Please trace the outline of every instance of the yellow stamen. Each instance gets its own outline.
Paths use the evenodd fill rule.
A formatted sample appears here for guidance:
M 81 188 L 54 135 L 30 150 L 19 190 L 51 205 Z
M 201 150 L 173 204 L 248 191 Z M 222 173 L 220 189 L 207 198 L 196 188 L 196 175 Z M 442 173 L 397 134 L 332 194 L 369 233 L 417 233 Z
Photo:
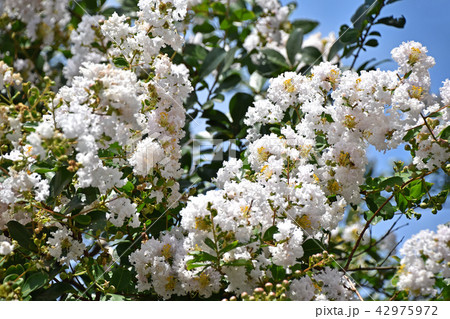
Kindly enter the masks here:
M 311 228 L 311 221 L 307 215 L 302 215 L 301 217 L 297 217 L 295 221 L 297 225 L 299 225 L 301 228 L 306 229 Z
M 352 129 L 356 127 L 356 120 L 354 116 L 350 115 L 345 115 L 345 119 L 343 123 L 347 128 Z
M 168 260 L 172 257 L 171 252 L 171 245 L 169 244 L 165 244 L 162 249 L 161 251 L 161 255 L 167 260 Z
M 286 92 L 291 93 L 293 93 L 295 90 L 295 88 L 293 84 L 292 83 L 292 79 L 288 79 L 283 82 L 285 87 Z
M 268 157 L 269 159 L 270 154 L 271 153 L 264 148 L 265 147 L 261 147 L 257 149 L 260 161 L 267 161 Z
M 176 280 L 174 276 L 168 276 L 167 278 L 167 282 L 165 286 L 166 290 L 172 290 L 174 289 L 176 284 Z
M 412 65 L 418 62 L 419 61 L 421 52 L 420 49 L 413 47 L 411 48 L 411 52 L 409 56 L 409 63 Z
M 423 95 L 423 88 L 421 87 L 416 86 L 412 86 L 412 88 L 410 92 L 411 97 L 420 100 Z

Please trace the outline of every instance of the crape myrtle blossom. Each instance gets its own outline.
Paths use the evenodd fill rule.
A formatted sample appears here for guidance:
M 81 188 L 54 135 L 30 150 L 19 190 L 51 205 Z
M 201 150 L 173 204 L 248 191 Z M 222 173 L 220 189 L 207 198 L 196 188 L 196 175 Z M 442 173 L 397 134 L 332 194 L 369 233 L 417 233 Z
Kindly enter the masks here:
M 49 246 L 49 254 L 57 260 L 62 264 L 69 264 L 70 261 L 76 261 L 83 253 L 86 248 L 84 244 L 73 237 L 72 231 L 64 227 L 63 227 L 58 230 L 51 233 L 47 243 Z
M 54 172 L 43 174 L 33 172 L 33 164 L 50 158 L 61 162 L 64 170 L 74 174 L 72 183 L 76 191 L 91 188 L 97 189 L 101 198 L 90 204 L 90 208 L 108 209 L 107 218 L 112 225 L 137 227 L 141 225 L 137 204 L 113 191 L 127 184 L 127 176 L 120 170 L 126 167 L 132 167 L 135 178 L 142 182 L 142 189 L 149 189 L 149 199 L 155 198 L 156 204 L 168 207 L 179 205 L 179 179 L 182 171 L 179 162 L 181 155 L 179 141 L 184 136 L 185 114 L 183 102 L 192 90 L 186 66 L 173 64 L 169 57 L 158 52 L 163 46 L 171 46 L 179 50 L 183 40 L 173 26 L 173 22 L 182 19 L 186 10 L 186 2 L 140 1 L 139 21 L 130 26 L 130 22 L 115 15 L 103 23 L 104 28 L 98 29 L 97 23 L 101 16 L 85 18 L 71 37 L 75 53 L 80 48 L 86 55 L 74 56 L 66 69 L 69 84 L 61 88 L 48 103 L 47 112 L 31 131 L 23 130 L 22 112 L 15 116 L 8 107 L 0 106 L 1 141 L 7 138 L 12 150 L 1 157 L 13 163 L 8 172 L 8 177 L 0 181 L 0 230 L 6 229 L 8 221 L 15 220 L 25 225 L 32 220 L 39 224 L 53 225 L 53 219 L 35 207 L 37 203 L 46 201 L 50 194 L 49 181 L 55 176 Z M 114 45 L 110 52 L 89 51 L 90 41 L 106 44 L 112 37 L 101 32 L 114 33 L 115 40 L 126 39 L 134 42 L 141 49 L 133 56 L 138 60 L 147 62 L 146 71 L 152 74 L 144 80 L 137 76 L 135 67 L 117 67 L 109 59 L 120 53 Z M 72 229 L 61 228 L 48 239 L 51 255 L 62 263 L 79 258 L 83 250 L 82 237 L 75 236 Z M 3 85 L 20 84 L 20 76 L 13 74 L 11 68 L 5 66 L 0 73 Z M 44 205 L 53 205 L 52 209 L 57 215 L 72 199 L 62 194 Z M 102 153 L 112 148 L 117 151 L 114 159 L 103 158 Z M 135 30 L 130 33 L 123 33 L 124 23 Z M 144 36 L 158 44 L 143 45 Z
M 435 295 L 437 291 L 434 287 L 437 278 L 445 280 L 450 279 L 450 227 L 447 225 L 439 225 L 436 232 L 428 230 L 423 230 L 406 241 L 400 252 L 403 257 L 401 260 L 401 266 L 399 271 L 398 288 L 409 291 L 412 295 L 419 296 Z
M 248 136 L 250 142 L 246 154 L 248 165 L 237 159 L 226 162 L 214 181 L 221 188 L 190 199 L 181 212 L 181 226 L 189 239 L 183 243 L 184 253 L 192 257 L 202 253 L 212 257 L 205 264 L 205 268 L 219 272 L 226 284 L 226 290 L 235 293 L 248 292 L 272 276 L 271 266 L 281 266 L 291 273 L 291 268 L 302 261 L 303 252 L 302 245 L 309 238 L 320 236 L 324 230 L 332 231 L 343 217 L 345 208 L 349 203 L 356 204 L 360 202 L 359 186 L 363 183 L 367 163 L 366 148 L 370 143 L 380 150 L 393 149 L 401 143 L 406 129 L 422 124 L 421 112 L 425 112 L 430 102 L 438 103 L 428 92 L 430 82 L 427 69 L 433 64 L 431 59 L 416 52 L 425 52 L 425 48 L 415 43 L 406 43 L 392 51 L 401 68 L 393 72 L 379 71 L 363 72 L 359 75 L 352 71 L 343 71 L 328 62 L 313 67 L 311 76 L 304 76 L 289 72 L 272 79 L 266 99 L 257 101 L 248 111 L 245 123 L 253 127 Z M 349 300 L 353 295 L 346 279 L 338 270 L 327 267 L 321 271 L 313 273 L 311 278 L 302 277 L 293 281 L 289 292 L 291 299 L 308 300 Z M 282 125 L 278 133 L 261 135 L 256 128 L 258 123 L 268 125 L 281 122 L 290 109 L 297 118 L 292 125 Z M 352 240 L 360 224 L 356 224 L 343 235 Z M 152 240 L 145 244 L 158 247 L 164 241 Z M 175 282 L 183 287 L 182 280 L 171 273 L 171 269 L 166 276 L 177 278 Z M 447 158 L 441 155 L 436 160 L 436 165 L 443 165 Z M 184 273 L 190 268 L 186 258 L 180 269 Z M 136 253 L 132 260 L 145 254 L 149 247 Z M 172 294 L 181 294 L 171 282 Z M 137 278 L 142 285 L 149 277 L 141 277 Z M 242 263 L 245 267 L 235 267 L 235 263 Z M 411 69 L 404 69 L 403 65 L 410 65 Z M 226 253 L 220 253 L 217 249 L 225 249 Z M 443 100 L 447 99 L 445 86 Z M 264 240 L 255 234 L 264 234 Z M 442 127 L 446 125 L 444 116 Z M 167 290 L 162 296 L 167 297 Z
M 68 8 L 69 0 L 2 0 L 0 3 L 0 9 L 11 18 L 19 19 L 26 24 L 26 33 L 29 38 L 34 41 L 39 37 L 43 37 L 45 45 L 51 45 L 54 39 L 55 33 L 62 31 L 70 20 L 70 14 Z

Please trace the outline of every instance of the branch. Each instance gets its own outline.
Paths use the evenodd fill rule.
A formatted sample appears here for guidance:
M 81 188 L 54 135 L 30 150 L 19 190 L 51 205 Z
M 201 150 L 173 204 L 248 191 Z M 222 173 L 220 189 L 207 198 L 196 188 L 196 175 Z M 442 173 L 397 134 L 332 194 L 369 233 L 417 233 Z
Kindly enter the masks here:
M 355 244 L 349 256 L 345 266 L 344 265 L 344 270 L 348 270 L 349 266 L 357 248 L 358 248 L 361 241 L 366 230 L 367 230 L 374 219 L 381 211 L 388 202 L 394 198 L 394 191 L 391 196 L 381 205 L 373 215 L 366 223 Z M 401 190 L 402 189 L 409 184 L 414 181 L 418 179 L 421 179 L 426 176 L 431 174 L 437 170 L 435 168 L 433 171 L 427 172 L 417 177 L 413 178 L 406 182 L 401 186 Z

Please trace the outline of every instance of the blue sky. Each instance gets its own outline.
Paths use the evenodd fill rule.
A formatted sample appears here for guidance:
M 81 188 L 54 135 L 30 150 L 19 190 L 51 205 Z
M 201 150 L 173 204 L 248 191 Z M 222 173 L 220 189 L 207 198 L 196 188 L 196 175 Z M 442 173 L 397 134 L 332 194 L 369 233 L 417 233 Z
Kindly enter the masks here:
M 376 57 L 378 61 L 390 58 L 390 51 L 404 41 L 414 40 L 420 42 L 428 48 L 428 54 L 434 57 L 436 61 L 436 66 L 430 70 L 432 84 L 431 89 L 433 93 L 438 93 L 443 80 L 450 78 L 450 61 L 449 57 L 450 43 L 450 0 L 402 0 L 385 7 L 382 12 L 382 17 L 392 15 L 396 17 L 404 15 L 406 19 L 405 28 L 399 29 L 378 24 L 374 29 L 380 32 L 382 36 L 379 40 L 380 45 L 375 48 L 369 48 L 367 52 L 363 52 L 360 56 L 357 65 L 371 58 Z M 299 0 L 297 8 L 292 17 L 296 20 L 300 18 L 317 20 L 321 23 L 316 30 L 326 35 L 333 30 L 337 34 L 341 24 L 350 24 L 350 18 L 356 10 L 364 1 L 360 0 Z M 424 211 L 420 221 L 403 218 L 399 224 L 409 224 L 397 232 L 398 240 L 405 235 L 405 240 L 423 229 L 435 230 L 438 224 L 449 222 L 450 205 L 448 203 L 437 215 L 433 215 L 428 211 Z M 392 161 L 400 159 L 406 160 L 408 155 L 402 148 L 382 154 L 370 148 L 368 158 L 376 162 L 376 173 L 389 173 Z M 374 227 L 374 233 L 379 234 L 388 228 L 391 223 L 381 222 Z M 384 70 L 391 70 L 397 67 L 396 62 L 389 62 L 378 66 Z M 281 1 L 285 4 L 290 1 Z

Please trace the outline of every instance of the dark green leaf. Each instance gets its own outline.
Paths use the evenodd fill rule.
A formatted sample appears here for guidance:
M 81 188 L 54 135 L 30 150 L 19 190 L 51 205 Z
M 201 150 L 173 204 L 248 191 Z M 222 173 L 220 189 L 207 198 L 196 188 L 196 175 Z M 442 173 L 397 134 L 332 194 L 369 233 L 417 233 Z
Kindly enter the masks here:
M 404 16 L 402 14 L 402 16 L 398 18 L 394 18 L 393 16 L 382 18 L 376 21 L 375 24 L 384 24 L 390 26 L 392 26 L 398 28 L 402 28 L 405 26 L 406 20 Z
M 235 48 L 231 48 L 226 54 L 224 61 L 223 67 L 221 71 L 224 72 L 230 68 L 230 67 L 234 62 L 235 55 L 238 49 L 238 47 L 233 47 Z
M 450 126 L 445 127 L 439 134 L 438 137 L 442 138 L 443 139 L 448 141 L 450 136 Z
M 379 43 L 378 42 L 376 39 L 370 39 L 364 44 L 367 46 L 374 47 L 378 46 Z
M 32 239 L 32 235 L 30 231 L 17 221 L 9 221 L 7 224 L 9 233 L 12 238 L 18 242 L 20 246 L 28 250 L 36 252 L 38 250 Z
M 290 35 L 287 42 L 286 47 L 287 54 L 290 62 L 293 66 L 295 63 L 295 58 L 298 52 L 299 54 L 300 52 L 302 47 L 303 37 L 303 33 L 301 29 L 294 29 Z
M 250 105 L 252 105 L 253 101 L 253 97 L 251 95 L 244 93 L 239 92 L 234 95 L 230 101 L 229 108 L 231 117 L 232 117 L 234 123 L 241 123 Z
M 199 25 L 195 25 L 193 29 L 193 32 L 196 33 L 198 32 L 203 33 L 210 33 L 214 31 L 216 29 L 207 21 L 206 20 L 203 24 Z
M 216 251 L 216 246 L 214 242 L 208 237 L 206 237 L 204 241 L 206 245 L 214 251 Z
M 229 244 L 225 247 L 223 248 L 219 251 L 219 255 L 221 256 L 227 252 L 232 250 L 243 245 L 244 244 L 240 244 L 238 240 L 235 241 Z
M 200 74 L 200 78 L 204 78 L 208 75 L 219 66 L 220 63 L 224 60 L 226 55 L 226 51 L 221 48 L 220 48 L 215 47 L 211 52 L 210 51 L 203 62 L 199 72 Z
M 28 277 L 22 287 L 22 292 L 23 296 L 27 296 L 28 295 L 33 291 L 43 286 L 47 283 L 49 278 L 47 274 L 42 272 L 37 272 Z
M 131 271 L 122 267 L 120 267 L 113 270 L 111 279 L 111 283 L 116 289 L 116 291 L 124 293 L 128 293 L 132 291 L 133 287 L 133 275 Z
M 43 290 L 42 288 L 40 291 L 36 291 L 33 297 L 34 300 L 43 301 L 55 301 L 64 294 L 70 292 L 75 292 L 75 290 L 69 283 L 63 282 L 53 283 L 48 289 Z
M 292 23 L 293 26 L 302 30 L 303 34 L 306 34 L 310 32 L 316 28 L 319 24 L 319 22 L 311 20 L 299 19 L 301 20 L 294 20 Z
M 336 40 L 338 41 L 335 41 L 330 49 L 327 59 L 329 61 L 331 61 L 336 55 L 344 46 L 342 42 L 340 40 Z
M 303 258 L 307 260 L 309 257 L 315 254 L 320 253 L 324 250 L 323 246 L 321 242 L 315 239 L 311 239 L 311 238 L 304 242 L 302 246 L 303 248 L 304 254 Z
M 400 186 L 403 184 L 403 180 L 401 177 L 397 176 L 392 176 L 394 177 L 390 177 L 382 181 L 379 185 L 380 189 L 384 189 L 388 186 L 394 187 L 396 185 Z
M 349 44 L 357 42 L 360 35 L 360 33 L 358 30 L 354 29 L 347 29 L 342 33 L 340 37 L 340 41 Z
M 54 165 L 49 163 L 43 162 L 36 162 L 31 165 L 30 169 L 33 173 L 34 172 L 41 174 L 44 174 L 48 172 L 55 172 L 57 169 Z
M 302 49 L 302 61 L 308 65 L 314 65 L 318 64 L 323 61 L 322 60 L 322 54 L 317 48 L 313 47 L 309 46 L 311 47 L 306 47 Z
M 55 174 L 50 183 L 50 196 L 55 197 L 59 196 L 66 186 L 71 182 L 74 175 L 74 173 L 67 170 L 66 167 L 60 167 Z
M 122 67 L 128 68 L 130 66 L 128 61 L 125 58 L 121 57 L 116 57 L 118 58 L 114 58 L 113 61 L 114 65 L 120 68 L 124 68 Z
M 279 282 L 285 279 L 286 273 L 286 271 L 284 267 L 275 265 L 273 265 L 270 267 L 270 271 L 272 275 L 272 277 L 275 281 Z
M 83 225 L 89 225 L 92 219 L 89 215 L 79 215 L 75 217 L 75 221 L 80 224 Z
M 241 79 L 241 78 L 240 74 L 234 73 L 229 76 L 222 81 L 219 86 L 217 90 L 216 88 L 216 92 L 219 92 L 228 90 L 234 88 L 240 83 Z
M 263 49 L 262 52 L 266 57 L 268 61 L 278 66 L 286 68 L 289 68 L 289 65 L 287 63 L 285 58 L 282 54 L 275 50 L 271 49 Z
M 278 232 L 278 230 L 277 226 L 272 226 L 268 228 L 263 235 L 262 239 L 263 239 L 264 242 L 269 242 L 273 240 L 273 235 Z

